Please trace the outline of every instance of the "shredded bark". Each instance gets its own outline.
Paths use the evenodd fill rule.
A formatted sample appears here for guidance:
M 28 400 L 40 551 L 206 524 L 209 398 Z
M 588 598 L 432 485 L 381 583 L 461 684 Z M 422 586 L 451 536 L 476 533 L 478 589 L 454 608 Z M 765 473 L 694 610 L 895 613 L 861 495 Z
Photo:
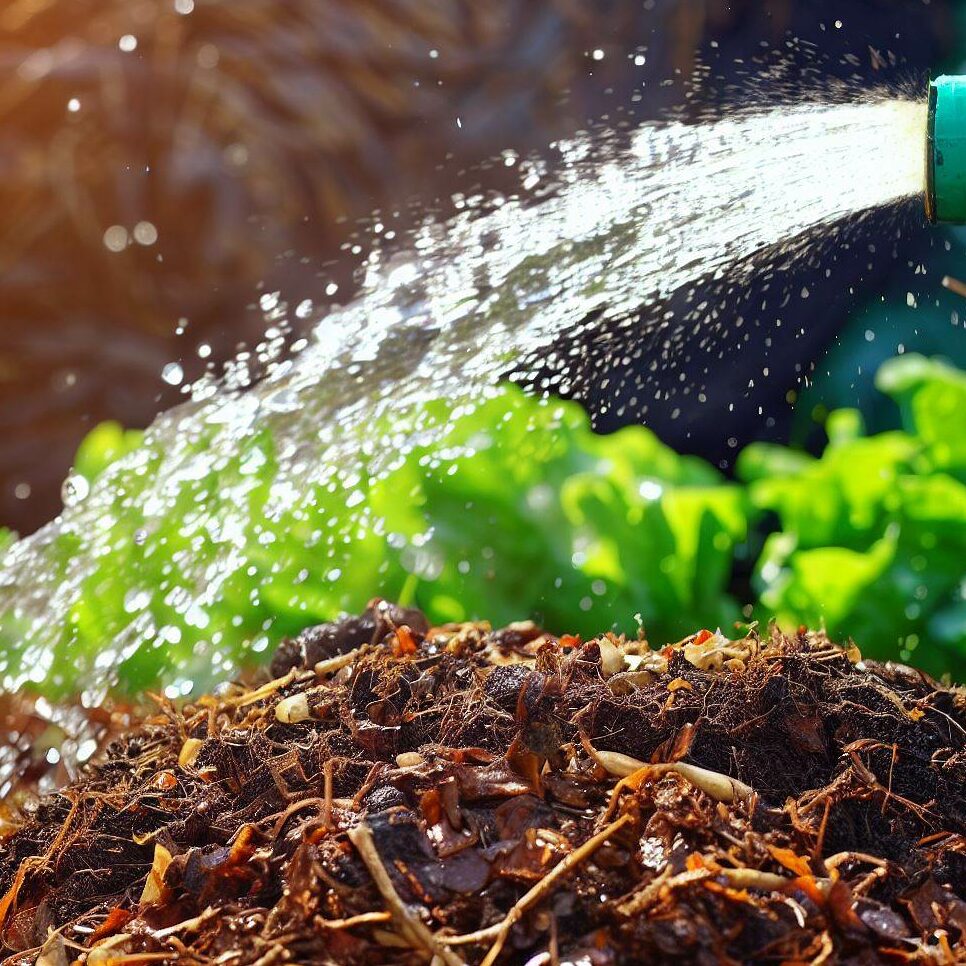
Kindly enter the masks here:
M 871 662 L 817 634 L 750 633 L 735 641 L 707 631 L 660 650 L 610 634 L 591 641 L 551 636 L 526 623 L 495 631 L 481 623 L 429 628 L 421 614 L 376 601 L 364 615 L 303 633 L 278 649 L 269 680 L 230 687 L 181 708 L 168 702 L 113 744 L 76 782 L 34 801 L 0 838 L 0 934 L 10 963 L 357 964 L 633 963 L 950 963 L 966 961 L 966 692 L 903 666 Z

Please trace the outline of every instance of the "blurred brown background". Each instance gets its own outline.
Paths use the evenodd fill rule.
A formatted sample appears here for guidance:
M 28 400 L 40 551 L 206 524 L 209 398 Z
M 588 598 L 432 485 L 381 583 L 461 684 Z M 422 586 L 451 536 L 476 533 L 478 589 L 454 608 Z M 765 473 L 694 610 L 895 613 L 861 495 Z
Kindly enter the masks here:
M 291 307 L 306 298 L 323 307 L 328 282 L 340 283 L 339 300 L 350 291 L 354 256 L 339 254 L 360 219 L 374 209 L 419 208 L 458 190 L 499 184 L 500 168 L 464 170 L 508 148 L 526 153 L 632 104 L 641 119 L 683 102 L 681 78 L 689 74 L 697 51 L 727 66 L 796 35 L 827 46 L 833 70 L 854 71 L 837 57 L 853 50 L 869 71 L 872 49 L 897 49 L 899 69 L 922 70 L 942 54 L 949 31 L 947 4 L 910 2 L 753 0 L 294 0 L 3 0 L 0 16 L 0 523 L 28 533 L 58 512 L 60 485 L 79 439 L 105 417 L 138 427 L 180 398 L 181 387 L 161 378 L 165 363 L 178 360 L 188 381 L 259 340 L 266 326 L 258 295 L 280 290 Z M 646 47 L 646 65 L 634 65 L 633 55 Z

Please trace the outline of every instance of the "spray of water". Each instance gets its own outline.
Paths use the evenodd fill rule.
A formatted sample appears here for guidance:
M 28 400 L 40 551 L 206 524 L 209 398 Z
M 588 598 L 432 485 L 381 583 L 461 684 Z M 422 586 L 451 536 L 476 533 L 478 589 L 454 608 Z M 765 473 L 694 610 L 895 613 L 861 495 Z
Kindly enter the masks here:
M 111 669 L 138 649 L 176 642 L 183 626 L 205 627 L 230 578 L 249 565 L 245 544 L 256 487 L 262 486 L 265 450 L 249 446 L 251 439 L 271 439 L 271 485 L 256 504 L 266 519 L 297 521 L 310 488 L 324 486 L 349 502 L 365 503 L 364 488 L 397 465 L 400 453 L 445 431 L 428 415 L 427 402 L 444 397 L 457 414 L 490 395 L 502 374 L 581 325 L 632 324 L 641 306 L 654 304 L 697 278 L 723 277 L 740 286 L 734 266 L 751 264 L 756 253 L 786 260 L 800 256 L 827 227 L 922 191 L 923 104 L 886 99 L 864 104 L 808 105 L 741 116 L 710 124 L 644 126 L 620 149 L 596 136 L 559 144 L 552 180 L 539 162 L 521 164 L 521 191 L 511 198 L 463 200 L 461 214 L 446 223 L 428 223 L 416 233 L 406 255 L 371 258 L 359 298 L 321 319 L 306 347 L 255 387 L 240 392 L 209 385 L 198 387 L 193 401 L 160 417 L 147 433 L 144 446 L 91 483 L 75 475 L 66 482 L 64 514 L 42 531 L 8 549 L 0 569 L 0 665 L 5 690 L 33 681 L 57 685 L 62 661 L 70 660 L 78 602 L 93 572 L 121 550 L 131 533 L 114 525 L 134 500 L 141 525 L 133 539 L 146 544 L 175 520 L 185 547 L 157 587 L 136 571 L 123 575 L 130 585 L 129 620 L 103 628 L 104 648 L 86 670 L 87 698 L 93 701 L 110 682 Z M 218 632 L 213 626 L 211 651 L 193 660 L 218 666 Z M 137 476 L 146 481 L 135 497 L 124 482 Z M 264 648 L 273 633 L 268 625 L 253 644 Z M 178 668 L 189 684 L 199 665 Z M 360 535 L 380 521 L 359 518 Z M 198 493 L 218 494 L 209 507 Z M 325 540 L 313 533 L 324 561 Z

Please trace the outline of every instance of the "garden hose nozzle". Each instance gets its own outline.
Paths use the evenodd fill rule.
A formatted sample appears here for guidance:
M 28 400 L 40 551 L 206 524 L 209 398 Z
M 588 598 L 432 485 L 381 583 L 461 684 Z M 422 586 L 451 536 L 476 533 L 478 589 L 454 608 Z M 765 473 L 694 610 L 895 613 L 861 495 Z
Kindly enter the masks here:
M 966 76 L 943 75 L 930 82 L 926 144 L 926 184 L 925 203 L 927 216 L 931 222 L 966 224 Z

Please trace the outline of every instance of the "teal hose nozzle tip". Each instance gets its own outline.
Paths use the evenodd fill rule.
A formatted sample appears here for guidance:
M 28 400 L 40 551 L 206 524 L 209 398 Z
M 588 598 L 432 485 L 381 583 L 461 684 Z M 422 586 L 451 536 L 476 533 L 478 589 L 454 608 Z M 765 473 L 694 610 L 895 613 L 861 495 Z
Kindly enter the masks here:
M 966 76 L 943 75 L 930 82 L 926 142 L 926 180 L 925 203 L 927 218 L 933 223 L 966 224 Z

